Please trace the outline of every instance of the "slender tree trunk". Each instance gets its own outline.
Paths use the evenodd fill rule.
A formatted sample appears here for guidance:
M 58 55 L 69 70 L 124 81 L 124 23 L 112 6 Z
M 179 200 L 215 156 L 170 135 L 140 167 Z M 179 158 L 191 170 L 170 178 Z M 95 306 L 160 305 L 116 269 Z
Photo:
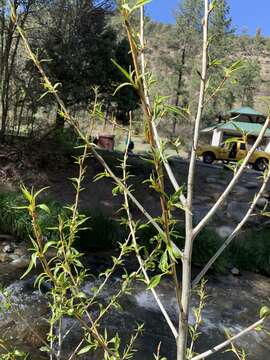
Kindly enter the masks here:
M 6 132 L 7 124 L 7 114 L 8 116 L 7 109 L 4 107 L 3 109 L 3 102 L 2 104 L 2 117 L 1 121 L 0 138 L 0 142 L 4 142 Z
M 21 37 L 19 36 L 17 37 L 14 45 L 13 46 L 14 38 L 14 34 L 16 26 L 10 16 L 7 29 L 5 32 L 5 14 L 2 14 L 1 23 L 2 28 L 1 31 L 1 66 L 0 70 L 1 78 L 1 95 L 0 93 L 2 109 L 0 136 L 0 141 L 3 141 L 6 133 L 7 125 L 8 114 L 10 107 L 10 97 L 11 79 L 18 48 Z M 26 7 L 21 15 L 21 27 L 24 27 L 27 17 L 29 13 L 29 9 L 33 2 L 29 0 Z M 17 0 L 14 0 L 12 5 L 15 13 L 19 5 Z
M 178 77 L 175 102 L 175 106 L 178 107 L 179 105 L 179 97 L 181 93 L 182 80 L 183 74 L 183 69 L 185 64 L 186 54 L 186 46 L 185 43 L 182 49 L 181 62 L 178 72 Z M 174 116 L 173 121 L 172 133 L 172 137 L 174 137 L 176 134 L 177 116 Z
M 8 106 L 8 94 L 9 86 L 7 82 L 8 80 L 8 67 L 9 57 L 12 41 L 12 36 L 13 32 L 11 26 L 9 26 L 9 28 L 5 45 L 5 50 L 3 56 L 3 60 L 2 58 L 3 63 L 2 67 L 3 67 L 2 71 L 1 88 L 1 105 L 2 109 L 1 120 L 0 139 L 1 143 L 4 139 L 6 131 L 7 124 Z
M 5 8 L 6 2 L 7 1 L 3 0 L 1 2 L 1 27 L 0 34 L 1 38 L 0 43 L 0 77 L 2 80 L 3 72 L 3 66 L 4 50 L 5 32 L 6 21 L 5 12 Z
M 26 97 L 25 95 L 22 101 L 20 111 L 18 116 L 17 131 L 16 135 L 18 136 L 19 135 L 22 121 L 22 119 L 24 108 Z
M 10 86 L 9 81 L 10 77 L 9 62 L 13 39 L 13 35 L 15 30 L 15 26 L 11 18 L 9 18 L 9 21 L 6 36 L 5 34 L 5 30 L 3 34 L 6 38 L 4 42 L 4 47 L 1 62 L 1 95 L 0 93 L 1 99 L 1 104 L 2 108 L 1 121 L 0 138 L 0 142 L 4 141 L 7 125 L 7 121 L 9 106 L 9 90 Z M 17 9 L 17 2 L 14 2 L 14 8 Z
M 182 307 L 179 314 L 179 333 L 177 341 L 177 360 L 186 360 L 189 325 L 189 315 L 191 295 L 191 264 L 194 238 L 193 223 L 193 199 L 196 151 L 198 145 L 199 135 L 199 129 L 204 106 L 205 88 L 207 72 L 208 58 L 208 31 L 209 7 L 209 0 L 205 0 L 205 11 L 203 23 L 203 42 L 202 63 L 202 67 L 200 89 L 199 100 L 196 118 L 195 120 L 193 141 L 189 169 L 187 187 L 187 197 L 185 213 L 185 247 L 182 262 L 183 266 L 182 279 L 182 292 L 181 301 Z

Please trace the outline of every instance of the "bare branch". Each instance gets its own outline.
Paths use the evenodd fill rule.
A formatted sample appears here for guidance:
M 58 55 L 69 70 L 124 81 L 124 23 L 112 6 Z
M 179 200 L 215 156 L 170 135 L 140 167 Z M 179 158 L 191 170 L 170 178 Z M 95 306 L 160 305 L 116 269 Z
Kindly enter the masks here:
M 232 343 L 236 340 L 245 335 L 264 323 L 265 319 L 264 318 L 256 322 L 247 328 L 240 332 L 236 335 L 232 337 L 220 344 L 207 351 L 192 358 L 191 360 L 201 360 L 206 358 L 212 355 L 231 344 Z
M 264 135 L 270 124 L 270 117 L 268 116 L 261 130 L 259 135 L 254 144 L 250 149 L 234 177 L 232 179 L 227 187 L 223 193 L 211 209 L 193 230 L 193 236 L 196 237 L 201 230 L 206 226 L 216 212 L 223 203 L 237 182 L 244 171 L 250 160 L 252 155 L 258 146 L 261 142 L 264 136 Z
M 254 198 L 247 212 L 243 218 L 238 224 L 234 230 L 219 249 L 216 253 L 209 261 L 203 269 L 196 277 L 193 282 L 193 286 L 194 286 L 200 282 L 200 281 L 209 269 L 217 259 L 232 241 L 237 235 L 246 223 L 252 214 L 253 211 L 255 207 L 262 195 L 265 190 L 269 180 L 270 176 L 270 169 L 268 169 L 262 185 L 258 193 Z

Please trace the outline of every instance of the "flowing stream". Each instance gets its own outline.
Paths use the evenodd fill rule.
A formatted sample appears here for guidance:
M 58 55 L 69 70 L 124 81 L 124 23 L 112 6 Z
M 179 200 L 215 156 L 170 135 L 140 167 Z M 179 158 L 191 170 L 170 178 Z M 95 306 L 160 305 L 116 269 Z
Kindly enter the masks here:
M 207 304 L 203 312 L 203 323 L 201 327 L 201 334 L 194 349 L 199 353 L 225 340 L 224 328 L 232 334 L 237 333 L 258 319 L 260 306 L 268 302 L 270 295 L 270 279 L 257 274 L 246 273 L 240 276 L 226 275 L 211 276 L 207 284 Z M 10 346 L 16 346 L 30 352 L 32 360 L 47 359 L 39 351 L 47 330 L 46 316 L 49 314 L 43 289 L 43 293 L 33 288 L 34 275 L 23 280 L 18 280 L 23 270 L 17 267 L 17 264 L 9 264 L 0 264 L 0 281 L 11 292 L 12 308 L 4 310 L 0 316 L 0 334 Z M 144 332 L 136 342 L 137 352 L 133 358 L 137 360 L 152 360 L 160 342 L 161 355 L 170 360 L 175 360 L 175 341 L 154 300 L 150 291 L 145 290 L 144 283 L 136 282 L 130 295 L 126 295 L 121 298 L 121 308 L 113 311 L 107 316 L 102 325 L 108 329 L 109 333 L 118 332 L 123 341 L 127 341 L 138 323 L 144 323 Z M 262 332 L 253 332 L 239 340 L 236 345 L 246 350 L 249 360 L 270 360 L 270 337 Z M 175 295 L 171 281 L 167 278 L 157 289 L 161 299 L 175 324 L 177 323 L 177 309 Z M 71 329 L 63 342 L 66 355 L 79 344 L 81 332 L 79 328 L 72 319 L 64 319 L 63 324 L 64 332 Z M 105 304 L 119 287 L 121 282 L 121 274 L 117 274 L 110 279 L 100 299 Z M 228 352 L 211 355 L 210 359 L 217 360 L 225 360 L 235 359 L 234 355 Z M 91 294 L 93 287 L 97 286 L 100 280 L 93 278 L 84 285 L 84 292 Z M 77 359 L 102 360 L 101 356 L 97 354 L 93 356 L 81 356 Z M 193 306 L 197 305 L 197 298 L 193 296 Z M 191 313 L 191 323 L 195 318 Z M 62 359 L 68 359 L 67 355 Z

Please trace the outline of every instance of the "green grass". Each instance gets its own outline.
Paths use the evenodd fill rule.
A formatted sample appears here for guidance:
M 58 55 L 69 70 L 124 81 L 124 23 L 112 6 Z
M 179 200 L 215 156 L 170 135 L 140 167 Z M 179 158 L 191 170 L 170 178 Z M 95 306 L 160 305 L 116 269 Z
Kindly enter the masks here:
M 87 210 L 83 210 L 81 213 L 90 218 L 83 224 L 88 229 L 79 231 L 76 244 L 82 251 L 95 250 L 106 250 L 116 247 L 118 241 L 123 240 L 124 236 L 123 232 L 120 226 L 116 221 L 109 218 L 100 213 Z M 15 208 L 26 204 L 22 194 L 13 192 L 7 193 L 0 193 L 0 231 L 3 233 L 11 234 L 22 240 L 28 240 L 32 233 L 31 221 L 26 210 L 19 210 Z M 47 204 L 50 210 L 50 215 L 43 211 L 39 211 L 38 220 L 42 230 L 43 235 L 50 238 L 52 232 L 49 228 L 57 226 L 58 222 L 58 216 L 61 215 L 64 217 L 68 216 L 67 210 L 51 199 L 42 198 L 42 202 Z
M 235 266 L 242 270 L 258 271 L 263 274 L 270 275 L 270 228 L 258 231 L 247 231 L 234 241 L 224 253 L 219 258 L 213 267 L 214 271 L 223 272 L 230 267 Z M 80 212 L 89 218 L 84 225 L 88 229 L 79 231 L 75 246 L 83 252 L 109 250 L 117 248 L 119 242 L 123 242 L 127 235 L 127 229 L 119 224 L 119 222 L 93 210 L 85 209 Z M 25 201 L 20 193 L 9 192 L 7 193 L 0 193 L 0 232 L 10 234 L 27 241 L 32 234 L 32 230 L 30 218 L 25 210 L 17 210 L 16 207 L 24 205 Z M 213 230 L 205 229 L 200 234 L 194 243 L 193 256 L 192 260 L 194 265 L 202 266 L 215 254 L 222 242 Z M 50 215 L 43 211 L 39 211 L 39 223 L 43 230 L 43 234 L 49 239 L 51 236 L 51 232 L 48 228 L 56 226 L 58 221 L 58 215 L 67 216 L 67 210 L 51 199 L 41 199 L 47 204 L 50 209 Z M 153 227 L 148 226 L 141 229 L 137 234 L 139 244 L 150 250 L 156 245 L 154 239 L 157 234 Z M 177 225 L 174 230 L 175 235 L 174 240 L 180 249 L 184 247 L 184 227 L 181 225 Z
M 9 192 L 7 193 L 0 193 L 0 231 L 2 232 L 11 234 L 23 240 L 29 239 L 29 235 L 32 235 L 32 230 L 31 221 L 26 210 L 16 209 L 16 208 L 27 204 L 21 193 Z M 63 211 L 58 203 L 52 200 L 48 200 L 46 201 L 51 211 L 50 215 L 43 211 L 39 211 L 39 223 L 43 230 L 44 236 L 49 236 L 51 231 L 47 228 L 54 226 L 56 220 L 58 215 Z

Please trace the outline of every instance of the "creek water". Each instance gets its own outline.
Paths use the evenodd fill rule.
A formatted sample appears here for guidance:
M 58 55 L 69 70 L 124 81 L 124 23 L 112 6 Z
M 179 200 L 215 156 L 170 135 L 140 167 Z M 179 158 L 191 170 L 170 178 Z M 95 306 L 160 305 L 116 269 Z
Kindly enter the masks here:
M 200 329 L 201 334 L 194 349 L 199 353 L 225 340 L 224 328 L 228 330 L 231 334 L 235 334 L 254 322 L 258 317 L 260 306 L 268 302 L 270 295 L 270 279 L 257 274 L 246 273 L 236 277 L 229 275 L 211 275 L 208 281 L 206 290 L 208 295 L 207 304 L 203 312 L 203 322 Z M 18 280 L 23 270 L 11 264 L 0 264 L 0 281 L 11 292 L 12 307 L 0 314 L 0 334 L 10 346 L 15 346 L 29 352 L 32 360 L 39 360 L 49 358 L 39 353 L 39 348 L 43 345 L 41 339 L 45 337 L 47 329 L 46 318 L 49 312 L 46 302 L 45 290 L 41 292 L 33 288 L 35 275 L 23 280 Z M 133 359 L 147 360 L 154 359 L 153 355 L 161 342 L 161 354 L 169 360 L 175 360 L 175 341 L 154 300 L 150 291 L 145 290 L 144 283 L 136 282 L 133 286 L 131 294 L 123 296 L 120 301 L 121 308 L 113 311 L 104 319 L 102 326 L 106 327 L 111 334 L 118 332 L 123 341 L 127 341 L 138 323 L 144 323 L 144 332 L 136 342 L 137 351 Z M 270 360 L 270 337 L 262 332 L 252 332 L 239 340 L 236 345 L 246 350 L 249 360 Z M 173 285 L 169 279 L 165 279 L 157 289 L 160 297 L 175 325 L 177 324 L 177 308 Z M 72 319 L 63 319 L 63 331 L 70 330 L 64 341 L 65 355 L 62 359 L 68 359 L 68 353 L 77 346 L 82 332 Z M 102 294 L 100 301 L 106 303 L 121 285 L 121 274 L 117 274 L 111 278 Z M 230 351 L 212 355 L 209 359 L 218 360 L 225 360 L 236 359 Z M 97 287 L 100 280 L 96 277 L 86 282 L 83 289 L 86 293 L 91 294 L 93 287 Z M 102 360 L 100 353 L 95 355 L 79 356 L 77 359 Z M 192 302 L 195 307 L 198 300 L 193 296 Z M 192 313 L 190 322 L 195 321 Z M 101 257 L 99 264 L 103 261 Z M 38 333 L 38 338 L 34 333 Z

